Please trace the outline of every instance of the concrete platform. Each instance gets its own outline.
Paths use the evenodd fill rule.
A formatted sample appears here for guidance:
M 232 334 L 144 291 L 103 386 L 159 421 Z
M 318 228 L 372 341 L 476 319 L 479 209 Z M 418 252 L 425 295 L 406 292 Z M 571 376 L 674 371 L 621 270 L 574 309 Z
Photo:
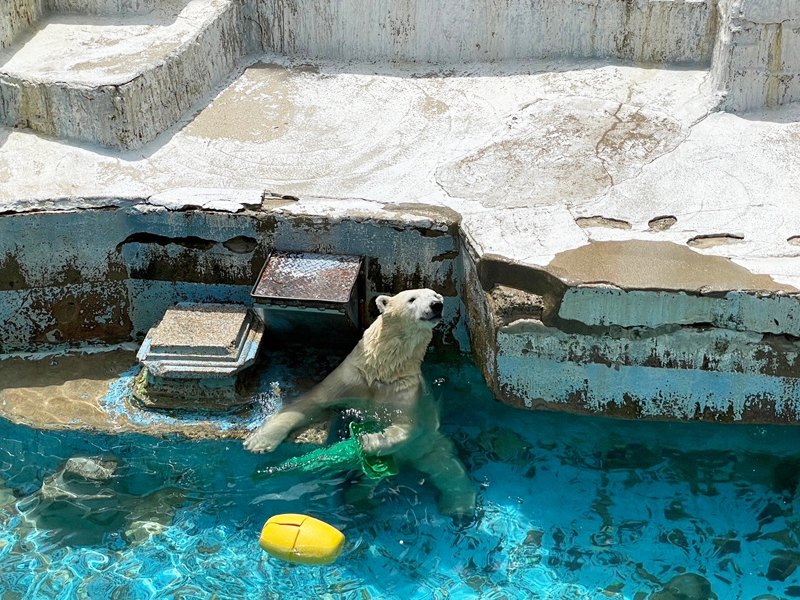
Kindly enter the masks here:
M 209 303 L 182 303 L 168 309 L 159 323 L 147 333 L 137 356 L 144 369 L 134 384 L 134 397 L 146 407 L 157 409 L 189 408 L 195 410 L 234 410 L 249 402 L 250 398 L 240 398 L 237 394 L 237 382 L 242 371 L 254 364 L 263 335 L 264 323 L 247 306 Z
M 142 13 L 92 14 L 51 13 L 36 22 L 35 28 L 18 36 L 10 46 L 0 51 L 0 120 L 7 125 L 29 128 L 37 132 L 62 138 L 93 142 L 116 149 L 139 147 L 173 124 L 181 115 L 229 74 L 243 54 L 244 42 L 241 38 L 239 5 L 229 0 L 171 0 Z
M 799 246 L 800 214 L 793 201 L 800 173 L 800 159 L 794 150 L 800 131 L 797 106 L 744 115 L 710 112 L 707 71 L 640 67 L 589 62 L 509 63 L 463 67 L 445 72 L 422 65 L 405 69 L 318 61 L 311 63 L 268 56 L 252 64 L 195 115 L 138 152 L 108 154 L 89 147 L 69 145 L 13 129 L 0 130 L 0 201 L 5 211 L 75 206 L 63 198 L 156 198 L 174 188 L 260 188 L 302 199 L 281 210 L 314 212 L 312 197 L 336 198 L 336 210 L 381 210 L 384 205 L 398 202 L 449 208 L 461 214 L 463 229 L 477 251 L 544 268 L 559 254 L 593 242 L 639 240 L 677 243 L 701 254 L 728 257 L 756 274 L 773 276 L 777 283 L 800 288 Z M 602 281 L 626 287 L 624 279 L 593 273 L 570 281 Z M 172 208 L 181 204 L 179 191 L 171 203 Z

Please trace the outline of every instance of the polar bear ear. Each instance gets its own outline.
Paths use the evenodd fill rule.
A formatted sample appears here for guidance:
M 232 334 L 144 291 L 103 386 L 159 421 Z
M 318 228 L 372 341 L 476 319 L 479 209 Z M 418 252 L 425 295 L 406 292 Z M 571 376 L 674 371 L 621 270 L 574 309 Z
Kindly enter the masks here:
M 384 313 L 388 306 L 391 296 L 381 295 L 376 298 L 376 305 L 380 313 Z

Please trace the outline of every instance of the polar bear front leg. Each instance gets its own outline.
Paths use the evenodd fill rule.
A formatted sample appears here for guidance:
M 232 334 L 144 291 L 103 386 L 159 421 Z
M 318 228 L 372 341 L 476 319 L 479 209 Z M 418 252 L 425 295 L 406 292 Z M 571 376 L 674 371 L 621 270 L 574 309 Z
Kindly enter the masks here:
M 280 412 L 267 421 L 257 430 L 245 439 L 244 444 L 245 449 L 255 453 L 273 452 L 293 430 L 312 420 L 309 416 L 298 410 L 292 410 L 292 405 L 288 410 Z
M 294 429 L 310 423 L 325 409 L 336 404 L 340 400 L 347 388 L 339 383 L 336 379 L 338 368 L 313 389 L 297 398 L 294 402 L 283 408 L 253 433 L 244 440 L 244 448 L 255 453 L 271 452 L 277 448 Z

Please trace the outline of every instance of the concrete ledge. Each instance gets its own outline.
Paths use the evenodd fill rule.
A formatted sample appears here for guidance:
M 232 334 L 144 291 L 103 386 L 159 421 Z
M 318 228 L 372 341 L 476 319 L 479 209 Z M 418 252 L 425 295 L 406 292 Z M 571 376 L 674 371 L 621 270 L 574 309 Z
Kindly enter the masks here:
M 493 257 L 479 258 L 466 246 L 466 275 L 462 284 L 474 354 L 495 396 L 510 405 L 628 418 L 789 423 L 800 423 L 800 347 L 797 324 L 800 296 L 796 291 L 763 279 L 761 292 L 753 292 L 754 276 L 724 258 L 711 273 L 703 264 L 720 260 L 687 250 L 669 253 L 657 242 L 640 242 L 628 262 L 611 252 L 604 257 L 584 255 L 585 266 L 565 271 L 557 260 L 540 269 Z M 693 287 L 692 278 L 700 274 L 711 288 L 703 293 Z M 647 289 L 649 276 L 658 277 L 664 289 Z M 637 270 L 636 259 L 651 264 L 651 272 Z M 658 257 L 674 262 L 672 271 L 659 264 Z M 588 276 L 607 283 L 588 285 Z M 613 283 L 642 289 L 609 287 Z M 618 268 L 630 269 L 627 279 Z M 726 280 L 728 291 L 720 290 Z
M 22 38 L 0 54 L 0 117 L 6 125 L 28 128 L 47 135 L 99 144 L 121 150 L 140 147 L 174 124 L 180 116 L 232 71 L 245 51 L 240 3 L 226 0 L 194 0 L 175 12 L 161 11 L 139 16 L 104 17 L 81 15 L 50 15 L 38 23 L 35 33 Z

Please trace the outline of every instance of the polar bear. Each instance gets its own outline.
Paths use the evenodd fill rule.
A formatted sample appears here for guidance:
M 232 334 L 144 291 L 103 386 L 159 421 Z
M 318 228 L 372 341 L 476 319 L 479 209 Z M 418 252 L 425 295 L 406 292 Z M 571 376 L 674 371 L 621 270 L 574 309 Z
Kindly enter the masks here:
M 367 420 L 375 420 L 383 426 L 383 431 L 361 435 L 359 442 L 365 454 L 380 455 L 392 454 L 399 465 L 405 464 L 425 473 L 440 493 L 439 508 L 443 514 L 469 517 L 475 510 L 476 489 L 457 455 L 452 441 L 439 431 L 439 406 L 426 384 L 421 373 L 421 364 L 432 337 L 432 330 L 442 318 L 443 297 L 429 288 L 403 291 L 395 296 L 378 295 L 376 302 L 380 314 L 345 360 L 319 384 L 282 409 L 245 440 L 244 448 L 256 453 L 273 451 L 293 430 L 312 421 L 324 409 L 335 406 L 354 409 Z

